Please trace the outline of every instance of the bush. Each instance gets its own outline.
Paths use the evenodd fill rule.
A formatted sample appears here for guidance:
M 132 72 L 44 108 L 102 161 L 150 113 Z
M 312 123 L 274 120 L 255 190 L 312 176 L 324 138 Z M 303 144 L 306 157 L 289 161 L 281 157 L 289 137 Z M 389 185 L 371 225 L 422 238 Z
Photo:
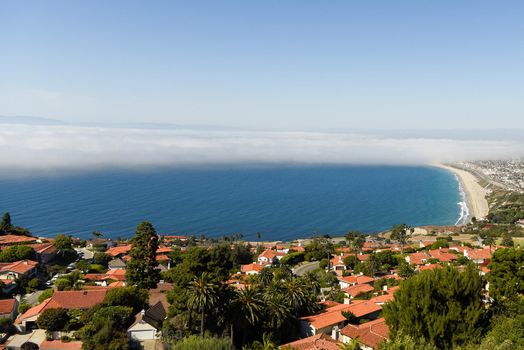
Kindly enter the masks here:
M 34 252 L 33 248 L 28 246 L 22 245 L 13 245 L 15 246 L 10 246 L 6 248 L 0 252 L 0 262 L 13 262 L 23 260 L 30 259 L 34 257 Z
M 105 253 L 101 252 L 96 252 L 93 257 L 93 263 L 99 265 L 101 265 L 107 268 L 108 262 L 112 260 L 112 257 L 109 255 Z
M 54 290 L 51 288 L 50 288 L 43 291 L 38 298 L 39 303 L 41 303 L 45 300 L 49 298 L 54 294 Z
M 21 314 L 25 313 L 25 312 L 31 308 L 31 305 L 24 301 L 21 301 L 18 307 L 18 313 Z
M 302 252 L 292 252 L 294 253 L 290 253 L 285 256 L 280 260 L 281 264 L 289 266 L 293 266 L 305 260 L 305 254 Z
M 193 335 L 182 339 L 173 346 L 173 350 L 232 350 L 233 348 L 231 344 L 229 339 L 213 338 L 210 337 L 202 338 Z
M 56 309 L 48 309 L 43 312 L 38 318 L 36 322 L 39 328 L 44 329 L 51 332 L 56 331 L 60 331 L 64 329 L 70 318 L 67 310 L 62 308 Z

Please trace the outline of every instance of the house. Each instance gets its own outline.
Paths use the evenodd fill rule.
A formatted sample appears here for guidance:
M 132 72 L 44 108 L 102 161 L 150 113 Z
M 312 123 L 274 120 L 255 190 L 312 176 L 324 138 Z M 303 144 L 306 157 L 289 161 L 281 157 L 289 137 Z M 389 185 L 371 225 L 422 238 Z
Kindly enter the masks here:
M 37 244 L 33 244 L 27 245 L 31 247 L 32 247 L 36 254 L 37 259 L 40 264 L 45 264 L 51 261 L 55 258 L 57 254 L 57 250 L 54 245 L 53 243 L 35 243 Z
M 241 265 L 241 272 L 248 275 L 252 275 L 260 273 L 265 266 L 263 265 L 258 264 L 254 263 L 250 263 L 252 264 Z
M 34 328 L 38 316 L 47 309 L 52 309 L 63 308 L 71 310 L 88 310 L 101 303 L 104 299 L 107 292 L 107 288 L 99 289 L 87 290 L 55 291 L 52 297 L 33 307 L 28 310 L 23 314 L 18 316 L 15 322 L 15 327 L 21 332 L 23 332 Z
M 37 267 L 38 263 L 34 261 L 30 260 L 22 260 L 11 263 L 0 263 L 0 280 L 15 280 L 20 278 L 25 277 L 29 278 L 35 275 L 37 271 Z
M 279 252 L 269 249 L 267 249 L 259 255 L 257 260 L 259 264 L 271 264 L 277 259 L 279 260 L 287 254 Z
M 0 236 L 0 246 L 16 245 L 25 244 L 29 244 L 37 242 L 37 238 L 33 237 L 26 236 L 20 235 L 6 234 L 8 235 L 4 235 Z
M 341 291 L 345 293 L 345 297 L 344 302 L 345 304 L 349 304 L 350 299 L 352 299 L 363 293 L 368 293 L 374 291 L 374 287 L 368 284 L 359 284 L 351 286 L 350 286 L 341 290 Z
M 15 319 L 17 312 L 18 305 L 18 301 L 13 298 L 9 298 L 11 299 L 4 299 L 0 300 L 0 319 L 6 319 L 6 318 L 12 321 Z
M 424 252 L 418 252 L 410 254 L 409 255 L 405 257 L 405 260 L 408 264 L 413 265 L 422 265 L 426 264 L 431 257 L 430 255 Z
M 350 256 L 350 254 L 346 254 L 340 253 L 340 254 L 333 257 L 330 261 L 331 266 L 334 271 L 345 271 L 347 268 L 346 264 L 344 263 L 344 259 L 349 256 Z
M 127 333 L 129 338 L 141 341 L 146 340 L 155 340 L 158 336 L 158 331 L 162 328 L 162 323 L 166 317 L 167 313 L 161 301 L 159 301 L 147 310 L 143 310 L 136 315 L 134 323 L 128 328 Z
M 431 257 L 440 261 L 441 262 L 446 262 L 448 263 L 457 260 L 457 255 L 448 251 L 450 250 L 446 248 L 439 248 L 441 249 L 429 250 L 429 252 L 428 252 Z
M 328 334 L 332 334 L 334 327 L 342 328 L 348 320 L 342 313 L 347 312 L 351 313 L 357 318 L 362 318 L 373 319 L 377 318 L 382 308 L 381 306 L 372 299 L 368 300 L 356 300 L 349 304 L 340 304 L 329 308 L 318 314 L 300 318 L 300 328 L 302 336 L 309 336 L 321 333 Z
M 88 281 L 94 281 L 98 285 L 103 286 L 107 286 L 107 281 L 118 281 L 122 282 L 126 281 L 126 270 L 120 269 L 114 269 L 110 270 L 105 273 L 99 274 L 93 273 L 84 275 L 84 279 Z
M 328 335 L 321 333 L 316 335 L 315 335 L 282 345 L 281 347 L 282 349 L 305 350 L 340 350 L 341 348 L 340 346 L 341 344 Z
M 128 254 L 130 251 L 132 247 L 132 245 L 130 244 L 128 245 L 122 245 L 109 248 L 106 252 L 106 253 L 114 258 L 121 257 Z
M 116 258 L 108 262 L 108 268 L 111 270 L 125 269 L 126 268 L 126 264 L 123 260 L 119 258 Z
M 464 251 L 464 256 L 476 263 L 476 264 L 481 265 L 485 265 L 489 263 L 492 257 L 492 252 L 490 247 L 488 246 L 484 246 L 483 248 L 475 249 L 469 248 L 465 248 Z
M 354 339 L 358 340 L 359 348 L 363 350 L 374 350 L 379 349 L 380 344 L 388 339 L 389 329 L 384 318 L 379 318 L 379 319 L 361 324 L 359 325 L 349 324 L 340 330 L 340 339 L 344 344 L 348 344 Z
M 370 284 L 374 283 L 374 278 L 368 276 L 362 275 L 351 275 L 353 276 L 348 276 L 338 277 L 340 288 L 343 289 L 354 285 L 361 284 Z
M 437 268 L 442 268 L 442 265 L 438 264 L 427 264 L 425 265 L 419 265 L 417 268 L 418 271 L 433 270 Z
M 24 350 L 28 349 L 51 350 L 81 350 L 82 346 L 82 342 L 78 341 L 72 341 L 66 342 L 59 340 L 46 340 L 45 330 L 37 329 L 36 330 L 22 334 L 17 334 L 9 338 L 6 345 L 6 349 L 11 350 Z

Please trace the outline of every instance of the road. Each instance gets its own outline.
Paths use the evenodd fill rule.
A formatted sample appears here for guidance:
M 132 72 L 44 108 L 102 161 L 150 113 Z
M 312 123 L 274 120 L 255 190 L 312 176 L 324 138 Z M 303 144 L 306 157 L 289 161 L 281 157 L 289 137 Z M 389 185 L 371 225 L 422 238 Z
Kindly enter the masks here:
M 311 271 L 315 270 L 319 268 L 319 262 L 317 261 L 315 262 L 311 262 L 304 264 L 298 266 L 292 269 L 292 271 L 295 275 L 302 276 Z

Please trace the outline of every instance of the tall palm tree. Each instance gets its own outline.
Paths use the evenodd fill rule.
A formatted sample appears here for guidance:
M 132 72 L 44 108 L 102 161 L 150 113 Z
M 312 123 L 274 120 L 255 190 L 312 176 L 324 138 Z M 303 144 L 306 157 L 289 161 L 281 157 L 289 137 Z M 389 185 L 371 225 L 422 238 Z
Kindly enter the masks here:
M 352 232 L 348 232 L 345 236 L 346 241 L 347 240 L 349 246 L 353 251 L 355 255 L 355 265 L 358 261 L 358 260 L 357 256 L 359 251 L 360 252 L 365 242 L 365 236 L 361 233 L 357 231 L 350 231 Z
M 260 284 L 264 287 L 266 287 L 272 282 L 273 278 L 273 273 L 270 268 L 265 268 L 261 270 L 261 271 L 258 275 L 258 280 Z
M 194 309 L 200 312 L 201 316 L 200 336 L 204 337 L 205 315 L 206 310 L 207 310 L 215 305 L 218 299 L 218 288 L 213 282 L 208 273 L 204 272 L 200 277 L 195 277 L 191 283 L 190 281 L 189 289 L 191 292 L 188 302 L 190 310 Z
M 282 285 L 286 299 L 286 303 L 293 311 L 294 316 L 297 316 L 298 312 L 304 305 L 308 296 L 303 282 L 300 278 L 294 277 L 290 279 L 283 282 Z
M 303 277 L 304 282 L 308 287 L 309 288 L 314 291 L 316 297 L 320 292 L 321 286 L 319 280 L 317 276 L 314 271 L 308 271 Z
M 263 301 L 262 294 L 258 288 L 254 287 L 249 287 L 237 291 L 231 301 L 230 307 L 233 312 L 235 312 L 236 318 L 233 322 L 235 321 L 244 328 L 244 340 L 246 339 L 247 333 L 247 325 L 253 325 L 257 324 L 263 311 L 264 302 Z M 230 334 L 233 342 L 233 330 Z

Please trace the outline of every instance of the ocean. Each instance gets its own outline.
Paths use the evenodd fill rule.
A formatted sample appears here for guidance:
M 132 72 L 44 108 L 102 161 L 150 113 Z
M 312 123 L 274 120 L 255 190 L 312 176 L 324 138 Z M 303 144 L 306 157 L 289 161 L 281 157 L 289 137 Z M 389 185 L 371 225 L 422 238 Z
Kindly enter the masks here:
M 56 175 L 36 174 L 22 177 L 0 176 L 0 212 L 10 212 L 14 224 L 28 228 L 36 236 L 52 236 L 62 233 L 88 239 L 94 230 L 101 231 L 105 237 L 131 237 L 138 223 L 144 220 L 152 222 L 158 232 L 163 234 L 204 235 L 211 237 L 241 233 L 245 239 L 254 239 L 259 231 L 263 240 L 289 240 L 323 234 L 341 235 L 351 230 L 358 230 L 368 233 L 380 232 L 398 223 L 413 225 L 454 225 L 465 213 L 463 195 L 456 177 L 448 171 L 433 167 L 385 166 L 237 166 L 175 169 L 168 168 L 141 170 L 102 170 Z

